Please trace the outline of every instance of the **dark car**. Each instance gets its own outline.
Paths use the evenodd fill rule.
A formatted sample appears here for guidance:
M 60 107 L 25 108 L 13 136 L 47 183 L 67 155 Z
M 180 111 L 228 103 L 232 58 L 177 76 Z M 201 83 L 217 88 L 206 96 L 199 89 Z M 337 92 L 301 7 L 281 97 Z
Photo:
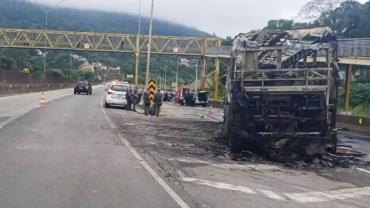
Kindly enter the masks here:
M 85 93 L 87 95 L 91 95 L 92 93 L 92 87 L 90 83 L 86 81 L 78 81 L 75 86 L 74 89 L 74 94 L 78 94 Z
M 181 103 L 182 105 L 193 106 L 200 105 L 204 107 L 206 107 L 208 103 L 208 92 L 204 91 L 200 91 L 202 92 L 198 92 L 198 94 L 190 93 L 192 92 L 187 93 L 184 97 L 184 99 L 183 103 Z

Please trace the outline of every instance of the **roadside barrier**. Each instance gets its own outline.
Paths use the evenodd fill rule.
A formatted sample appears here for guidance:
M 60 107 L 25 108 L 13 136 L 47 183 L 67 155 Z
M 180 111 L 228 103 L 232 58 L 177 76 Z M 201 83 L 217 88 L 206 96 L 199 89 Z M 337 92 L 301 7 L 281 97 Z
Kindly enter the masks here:
M 213 118 L 214 118 L 214 111 L 212 106 L 210 107 L 209 108 L 208 113 L 208 117 Z
M 39 104 L 40 102 L 40 108 L 42 108 L 46 107 L 46 101 L 45 96 L 43 91 L 41 94 Z

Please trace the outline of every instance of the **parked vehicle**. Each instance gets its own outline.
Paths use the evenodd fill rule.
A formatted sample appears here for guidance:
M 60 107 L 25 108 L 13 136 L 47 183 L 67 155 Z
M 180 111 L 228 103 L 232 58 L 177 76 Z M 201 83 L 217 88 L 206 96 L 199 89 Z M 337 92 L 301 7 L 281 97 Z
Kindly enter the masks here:
M 185 105 L 185 101 L 184 101 L 186 94 L 190 93 L 191 92 L 190 88 L 182 88 L 181 90 L 180 88 L 176 94 L 176 102 L 182 105 Z
M 128 85 L 124 84 L 111 84 L 107 90 L 106 89 L 105 100 L 105 107 L 109 107 L 113 106 L 120 107 L 127 107 L 127 105 L 126 94 L 129 87 Z
M 78 94 L 85 93 L 87 95 L 92 95 L 92 88 L 91 84 L 87 81 L 78 81 L 75 86 L 74 89 L 74 94 Z
M 206 107 L 208 104 L 208 92 L 206 91 L 202 91 L 197 93 L 194 93 L 190 92 L 185 95 L 183 100 L 182 105 L 193 106 L 200 105 L 204 107 Z

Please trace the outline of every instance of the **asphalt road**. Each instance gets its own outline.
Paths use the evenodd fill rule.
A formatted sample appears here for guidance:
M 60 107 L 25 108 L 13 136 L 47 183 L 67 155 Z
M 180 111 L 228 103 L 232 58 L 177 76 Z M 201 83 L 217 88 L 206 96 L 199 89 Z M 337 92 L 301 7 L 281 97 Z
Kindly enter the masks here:
M 226 207 L 233 208 L 246 207 L 251 208 L 269 207 L 273 208 L 280 207 L 294 208 L 298 207 L 313 208 L 322 208 L 331 207 L 342 208 L 355 207 L 368 208 L 370 201 L 370 166 L 342 168 L 339 166 L 335 168 L 328 168 L 317 166 L 289 166 L 285 164 L 269 162 L 255 156 L 240 158 L 236 161 L 230 158 L 229 151 L 225 141 L 217 137 L 223 125 L 218 121 L 222 114 L 221 110 L 193 107 L 184 107 L 173 104 L 164 104 L 160 118 L 146 117 L 139 113 L 129 112 L 116 109 L 108 109 L 107 113 L 118 128 L 122 135 L 125 135 L 133 146 L 141 151 L 146 160 L 154 164 L 158 171 L 162 171 L 166 173 L 168 180 L 192 200 L 194 207 Z
M 0 179 L 0 208 L 60 208 L 129 207 L 138 208 L 213 207 L 228 208 L 251 207 L 286 207 L 293 208 L 298 207 L 317 208 L 336 207 L 341 208 L 353 207 L 368 208 L 370 201 L 370 166 L 343 168 L 325 168 L 293 167 L 266 161 L 260 158 L 251 157 L 235 161 L 230 158 L 228 147 L 222 139 L 216 137 L 221 129 L 222 110 L 214 109 L 184 107 L 172 104 L 164 104 L 159 118 L 143 116 L 141 109 L 136 112 L 130 112 L 117 108 L 103 109 L 101 100 L 104 90 L 100 88 L 95 90 L 93 96 L 73 95 L 71 89 L 46 93 L 47 108 L 37 108 L 40 94 L 29 94 L 0 98 L 0 107 L 7 110 L 0 111 Z M 365 150 L 369 149 L 365 143 L 359 143 L 353 135 L 345 140 L 346 144 L 355 142 Z
M 51 208 L 136 207 L 143 207 L 171 208 L 179 206 L 175 201 L 145 168 L 142 164 L 131 152 L 107 121 L 101 109 L 100 100 L 103 90 L 99 89 L 92 96 L 78 95 L 67 96 L 60 91 L 62 98 L 50 103 L 43 109 L 37 108 L 26 114 L 17 114 L 17 118 L 0 129 L 0 207 L 9 208 Z M 14 105 L 21 105 L 15 97 L 7 98 L 8 103 L 12 104 L 10 100 L 15 100 Z M 27 109 L 38 105 L 38 99 L 32 101 Z

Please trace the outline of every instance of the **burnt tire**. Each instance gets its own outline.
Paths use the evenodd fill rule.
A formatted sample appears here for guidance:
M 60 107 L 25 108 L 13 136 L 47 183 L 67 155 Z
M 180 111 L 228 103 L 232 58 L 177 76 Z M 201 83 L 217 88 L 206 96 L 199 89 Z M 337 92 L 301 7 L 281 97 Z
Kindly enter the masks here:
M 225 111 L 229 112 L 227 117 L 224 118 L 227 134 L 229 138 L 229 144 L 231 153 L 239 153 L 244 149 L 244 145 L 243 138 L 241 135 L 242 130 L 243 132 L 242 123 L 242 112 L 241 108 L 237 103 L 236 101 L 231 104 L 232 105 L 226 106 L 225 107 Z
M 242 137 L 240 133 L 242 131 L 241 126 L 241 122 L 240 115 L 237 114 L 233 116 L 229 122 L 230 127 L 229 128 L 229 141 L 230 149 L 231 153 L 240 153 L 243 149 L 243 144 Z

